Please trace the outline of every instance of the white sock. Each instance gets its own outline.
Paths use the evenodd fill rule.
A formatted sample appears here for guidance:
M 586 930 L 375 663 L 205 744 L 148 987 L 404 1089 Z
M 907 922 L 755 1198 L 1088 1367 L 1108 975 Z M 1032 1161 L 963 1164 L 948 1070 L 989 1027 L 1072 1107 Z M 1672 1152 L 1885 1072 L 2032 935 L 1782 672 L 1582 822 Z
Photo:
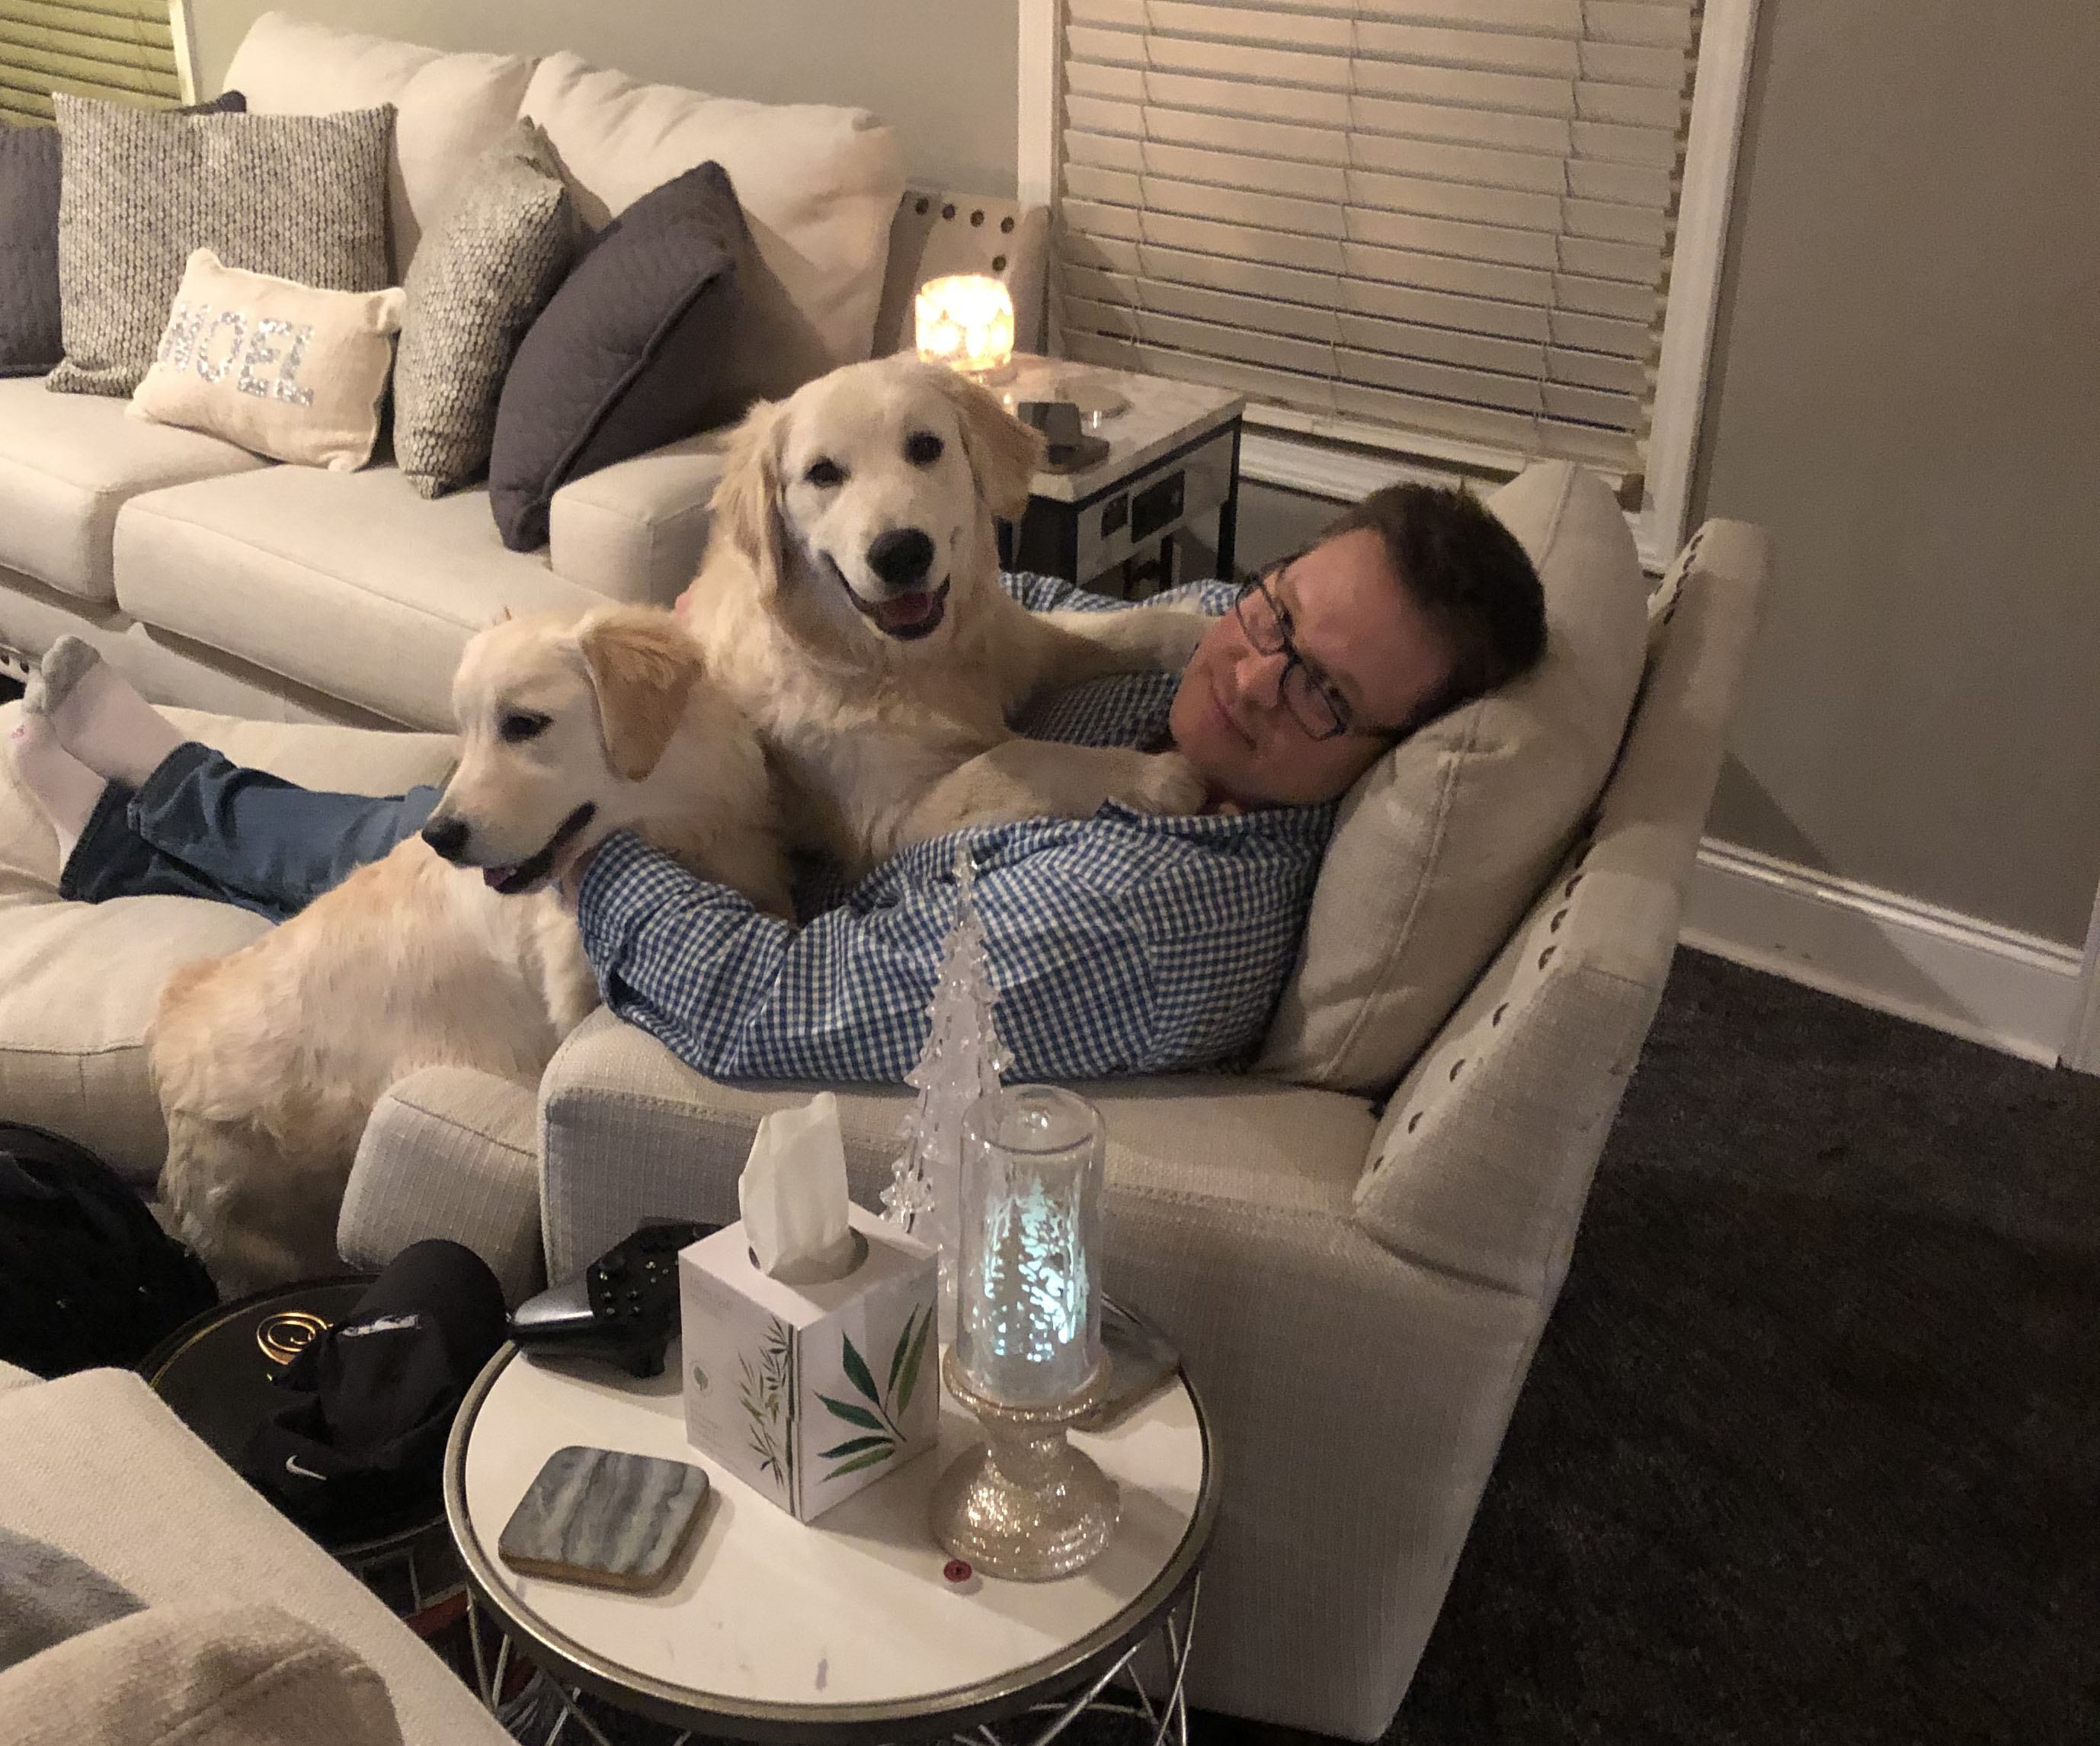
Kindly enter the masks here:
M 105 779 L 67 753 L 47 715 L 25 711 L 11 739 L 9 752 L 15 774 L 51 824 L 58 839 L 61 869 L 68 860 L 106 786 Z
M 62 636 L 45 655 L 40 671 L 43 692 L 42 706 L 66 752 L 101 776 L 138 789 L 168 754 L 184 742 L 183 736 L 102 659 L 93 646 L 75 636 Z

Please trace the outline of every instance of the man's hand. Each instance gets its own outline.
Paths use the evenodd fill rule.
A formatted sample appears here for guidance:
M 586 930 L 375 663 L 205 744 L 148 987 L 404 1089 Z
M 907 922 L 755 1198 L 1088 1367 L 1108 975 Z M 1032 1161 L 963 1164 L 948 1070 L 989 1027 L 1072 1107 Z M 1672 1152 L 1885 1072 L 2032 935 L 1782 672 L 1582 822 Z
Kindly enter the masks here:
M 581 883 L 599 846 L 594 843 L 587 847 L 562 869 L 558 879 L 559 895 L 563 906 L 574 914 L 577 908 Z

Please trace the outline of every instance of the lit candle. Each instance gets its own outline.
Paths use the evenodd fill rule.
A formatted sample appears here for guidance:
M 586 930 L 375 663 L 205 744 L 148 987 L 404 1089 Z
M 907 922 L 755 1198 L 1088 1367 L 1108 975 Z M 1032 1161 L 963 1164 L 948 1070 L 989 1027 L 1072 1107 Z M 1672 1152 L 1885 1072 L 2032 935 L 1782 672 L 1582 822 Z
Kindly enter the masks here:
M 965 1120 L 956 1359 L 973 1389 L 994 1400 L 1017 1406 L 1049 1405 L 1079 1393 L 1100 1365 L 1101 1233 L 1105 1149 L 1101 1116 L 1088 1101 L 1056 1087 L 1024 1085 L 1007 1088 L 978 1101 Z
M 943 363 L 966 373 L 982 375 L 1004 369 L 1011 360 L 1014 343 L 1014 315 L 1010 294 L 1003 281 L 984 275 L 955 275 L 929 281 L 916 294 L 915 332 L 918 354 L 924 361 Z

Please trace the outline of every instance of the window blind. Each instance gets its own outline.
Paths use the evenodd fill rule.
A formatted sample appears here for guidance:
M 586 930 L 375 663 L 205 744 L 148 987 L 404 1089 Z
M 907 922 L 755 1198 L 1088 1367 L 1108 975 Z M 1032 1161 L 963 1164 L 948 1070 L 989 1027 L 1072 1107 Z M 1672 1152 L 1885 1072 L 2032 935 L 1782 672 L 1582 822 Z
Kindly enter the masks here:
M 1651 409 L 1701 0 L 1064 0 L 1056 316 L 1065 356 L 1244 391 L 1255 422 L 1340 429 L 1354 440 L 1405 453 L 1569 457 L 1622 473 L 1638 473 Z
M 170 0 L 0 0 L 0 114 L 15 122 L 51 120 L 53 90 L 156 105 L 178 103 L 181 88 Z

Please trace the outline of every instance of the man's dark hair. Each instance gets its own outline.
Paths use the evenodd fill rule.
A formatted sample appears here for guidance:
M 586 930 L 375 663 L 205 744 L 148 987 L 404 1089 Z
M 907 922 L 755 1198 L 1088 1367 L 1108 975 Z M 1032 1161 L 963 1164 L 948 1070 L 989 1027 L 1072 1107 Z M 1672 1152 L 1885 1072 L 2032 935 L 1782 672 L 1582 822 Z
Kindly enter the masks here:
M 1543 592 L 1536 569 L 1517 539 L 1478 499 L 1462 488 L 1406 483 L 1379 489 L 1346 511 L 1323 531 L 1319 542 L 1362 528 L 1379 534 L 1391 570 L 1449 642 L 1456 660 L 1452 678 L 1405 725 L 1409 730 L 1530 670 L 1544 653 L 1546 635 Z

